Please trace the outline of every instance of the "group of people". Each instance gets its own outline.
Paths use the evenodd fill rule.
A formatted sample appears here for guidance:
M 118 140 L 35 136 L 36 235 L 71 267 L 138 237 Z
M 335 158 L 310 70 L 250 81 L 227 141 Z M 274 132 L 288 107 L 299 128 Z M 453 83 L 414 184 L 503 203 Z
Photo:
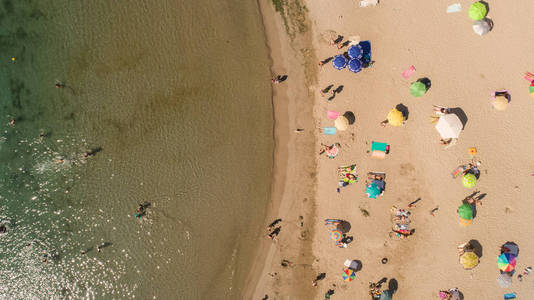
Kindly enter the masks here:
M 391 209 L 393 213 L 393 226 L 392 231 L 390 234 L 391 237 L 395 236 L 401 238 L 406 238 L 415 233 L 415 229 L 410 229 L 410 224 L 411 222 L 409 218 L 411 214 L 410 212 L 404 209 L 396 208 L 394 205 Z
M 281 225 L 277 225 L 283 220 L 280 218 L 279 218 L 275 220 L 270 224 L 269 224 L 267 228 L 268 234 L 267 232 L 267 237 L 273 240 L 277 237 L 281 230 Z

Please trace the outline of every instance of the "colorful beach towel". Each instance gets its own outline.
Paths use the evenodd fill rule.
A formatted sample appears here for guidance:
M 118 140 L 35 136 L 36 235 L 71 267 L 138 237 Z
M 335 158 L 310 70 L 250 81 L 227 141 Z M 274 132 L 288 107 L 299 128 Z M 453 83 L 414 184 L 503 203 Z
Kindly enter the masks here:
M 407 69 L 402 72 L 402 77 L 406 79 L 410 78 L 411 76 L 415 74 L 416 70 L 414 66 L 413 65 L 411 66 Z
M 327 135 L 334 135 L 338 132 L 337 131 L 336 127 L 324 127 L 323 129 L 323 133 Z
M 333 111 L 329 110 L 327 114 L 327 117 L 330 119 L 335 120 L 340 116 L 340 112 Z

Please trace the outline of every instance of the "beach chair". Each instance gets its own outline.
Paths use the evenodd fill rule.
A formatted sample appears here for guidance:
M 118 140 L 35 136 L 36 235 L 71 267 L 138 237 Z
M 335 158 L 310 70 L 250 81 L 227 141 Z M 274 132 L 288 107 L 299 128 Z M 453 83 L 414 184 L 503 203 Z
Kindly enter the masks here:
M 389 152 L 389 146 L 387 143 L 383 143 L 372 141 L 371 152 L 371 157 L 379 159 L 384 159 L 386 154 L 390 153 Z

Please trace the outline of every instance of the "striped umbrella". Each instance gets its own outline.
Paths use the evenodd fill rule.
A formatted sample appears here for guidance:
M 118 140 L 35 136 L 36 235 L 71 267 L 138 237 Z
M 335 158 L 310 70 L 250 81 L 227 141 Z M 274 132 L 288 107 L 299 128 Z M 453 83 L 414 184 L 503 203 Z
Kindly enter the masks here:
M 341 240 L 343 235 L 341 231 L 336 229 L 331 232 L 331 237 L 334 241 L 338 242 L 337 241 Z
M 529 92 L 532 97 L 534 97 L 534 80 L 529 87 Z
M 510 253 L 503 253 L 498 257 L 497 264 L 500 270 L 504 271 L 505 272 L 510 272 L 514 270 L 517 262 L 515 256 Z
M 342 276 L 343 280 L 347 282 L 349 282 L 355 279 L 356 275 L 356 274 L 353 270 L 346 268 L 345 268 L 343 273 Z
M 475 175 L 470 173 L 468 173 L 464 175 L 462 179 L 462 184 L 463 182 L 464 187 L 469 188 L 474 188 L 476 185 L 477 180 Z

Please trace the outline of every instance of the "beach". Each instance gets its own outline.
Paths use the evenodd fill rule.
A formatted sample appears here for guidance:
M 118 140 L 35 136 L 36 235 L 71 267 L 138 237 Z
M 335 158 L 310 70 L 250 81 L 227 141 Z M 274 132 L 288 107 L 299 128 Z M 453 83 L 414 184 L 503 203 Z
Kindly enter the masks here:
M 294 53 L 306 48 L 314 55 L 317 81 L 302 81 L 312 94 L 305 107 L 313 106 L 313 123 L 310 128 L 315 136 L 314 156 L 302 165 L 317 165 L 313 175 L 311 227 L 311 253 L 307 242 L 297 243 L 301 229 L 293 225 L 295 212 L 305 207 L 293 207 L 301 196 L 294 189 L 309 172 L 299 172 L 290 164 L 299 162 L 290 159 L 284 177 L 274 178 L 293 188 L 276 198 L 279 204 L 271 212 L 265 224 L 279 217 L 285 220 L 278 241 L 268 246 L 262 272 L 255 273 L 259 279 L 251 280 L 254 300 L 268 294 L 270 299 L 321 299 L 330 288 L 334 290 L 333 299 L 368 298 L 368 285 L 385 277 L 398 283 L 392 299 L 439 299 L 438 291 L 458 287 L 466 299 L 502 299 L 502 294 L 515 292 L 518 298 L 532 298 L 531 275 L 519 282 L 517 275 L 532 263 L 534 256 L 528 230 L 532 206 L 528 197 L 533 192 L 531 172 L 534 166 L 528 159 L 530 120 L 534 107 L 523 75 L 532 60 L 533 38 L 520 33 L 517 28 L 534 28 L 534 23 L 529 17 L 534 9 L 527 1 L 506 2 L 490 2 L 488 17 L 494 21 L 493 31 L 481 37 L 474 33 L 467 11 L 471 2 L 461 2 L 462 11 L 446 14 L 448 2 L 403 1 L 397 2 L 383 1 L 375 7 L 359 7 L 358 2 L 344 0 L 335 3 L 315 1 L 304 2 L 309 30 L 299 35 L 311 37 L 311 48 L 301 44 L 291 47 L 290 34 L 284 38 L 284 18 L 270 6 L 263 9 L 265 21 L 270 20 L 281 36 L 282 46 L 269 40 L 275 71 L 288 73 L 304 66 L 305 57 Z M 330 45 L 331 34 L 360 37 L 371 42 L 373 64 L 356 75 L 348 70 L 335 70 L 330 62 L 319 68 L 317 61 L 348 51 Z M 439 143 L 440 136 L 430 121 L 434 105 L 461 109 L 467 117 L 457 143 L 447 149 Z M 508 241 L 515 242 L 520 250 L 514 278 L 510 287 L 502 288 L 497 284 L 499 247 Z M 480 161 L 480 176 L 474 189 L 464 188 L 460 178 L 451 179 L 451 171 L 471 160 L 468 150 L 471 146 L 477 149 L 476 159 Z M 411 210 L 410 220 L 415 233 L 406 239 L 391 238 L 391 206 Z M 485 195 L 471 226 L 464 227 L 459 224 L 457 208 L 475 189 Z M 483 248 L 479 266 L 465 271 L 459 263 L 457 246 L 470 240 L 477 240 Z M 336 247 L 324 219 L 342 219 L 351 223 L 353 240 L 346 249 Z M 333 126 L 334 122 L 326 117 L 328 109 L 339 112 L 352 111 L 355 115 L 355 124 L 335 135 L 322 135 L 320 128 Z M 373 171 L 386 173 L 386 190 L 382 196 L 370 200 L 365 194 L 366 173 Z M 397 104 L 403 104 L 409 111 L 405 126 L 382 128 L 379 124 Z M 359 181 L 338 191 L 337 167 L 356 163 Z M 496 111 L 491 104 L 493 90 L 509 90 L 512 98 L 505 111 Z M 345 259 L 361 261 L 362 267 L 350 283 L 341 278 Z M 410 83 L 425 77 L 431 80 L 431 87 L 421 98 L 410 96 Z M 369 152 L 373 141 L 390 144 L 390 152 L 383 161 L 371 158 Z M 321 143 L 330 145 L 336 142 L 341 144 L 339 155 L 333 159 L 317 155 Z M 344 88 L 330 101 L 320 95 L 320 90 L 331 84 Z M 412 64 L 417 72 L 407 80 L 400 74 Z M 311 284 L 316 275 L 323 272 L 327 275 L 314 289 Z M 288 259 L 296 264 L 290 268 L 280 267 L 280 259 Z M 287 145 L 293 146 L 291 138 L 298 139 L 299 135 L 288 129 Z M 288 95 L 277 95 L 281 89 L 275 85 L 275 103 Z M 286 119 L 302 122 L 297 113 Z M 291 66 L 288 56 L 301 59 Z M 419 198 L 416 206 L 408 209 L 408 204 Z M 290 100 L 297 101 L 306 98 L 303 94 Z M 267 13 L 275 14 L 274 20 L 265 17 Z M 304 152 L 297 153 L 296 157 L 304 159 Z M 275 117 L 291 111 L 291 103 L 289 108 Z M 387 264 L 381 264 L 382 258 L 388 258 Z

